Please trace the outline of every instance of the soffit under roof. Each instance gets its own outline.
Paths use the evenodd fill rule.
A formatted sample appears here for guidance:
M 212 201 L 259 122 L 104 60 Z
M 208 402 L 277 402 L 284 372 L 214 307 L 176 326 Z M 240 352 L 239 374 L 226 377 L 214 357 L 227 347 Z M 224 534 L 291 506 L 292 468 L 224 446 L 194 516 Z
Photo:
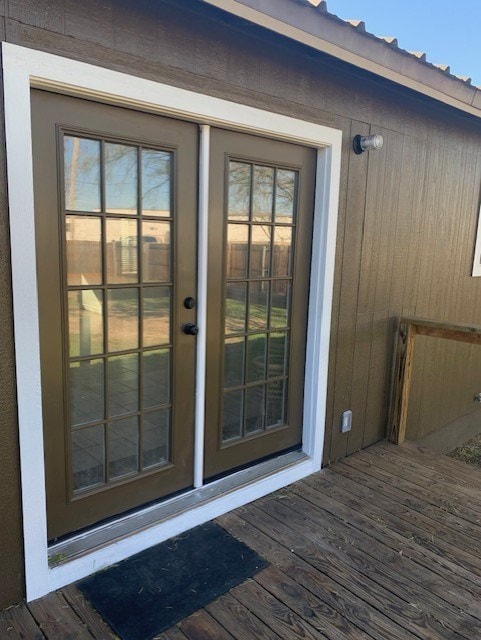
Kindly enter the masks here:
M 433 64 L 426 59 L 426 54 L 422 52 L 410 52 L 399 48 L 396 37 L 378 37 L 366 31 L 364 22 L 357 20 L 344 20 L 328 12 L 326 0 L 201 0 L 209 4 L 348 63 L 478 117 L 481 117 L 481 88 L 471 85 L 471 79 L 450 74 L 449 66 Z

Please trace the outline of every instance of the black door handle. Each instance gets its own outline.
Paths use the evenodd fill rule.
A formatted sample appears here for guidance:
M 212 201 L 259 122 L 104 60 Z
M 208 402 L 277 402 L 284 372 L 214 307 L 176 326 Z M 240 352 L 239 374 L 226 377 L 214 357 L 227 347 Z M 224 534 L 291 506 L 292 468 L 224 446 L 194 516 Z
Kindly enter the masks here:
M 184 299 L 184 306 L 185 308 L 190 310 L 195 308 L 196 304 L 196 299 L 190 296 Z
M 196 336 L 198 334 L 199 330 L 197 325 L 192 323 L 185 323 L 182 328 L 183 332 L 187 335 L 192 335 Z

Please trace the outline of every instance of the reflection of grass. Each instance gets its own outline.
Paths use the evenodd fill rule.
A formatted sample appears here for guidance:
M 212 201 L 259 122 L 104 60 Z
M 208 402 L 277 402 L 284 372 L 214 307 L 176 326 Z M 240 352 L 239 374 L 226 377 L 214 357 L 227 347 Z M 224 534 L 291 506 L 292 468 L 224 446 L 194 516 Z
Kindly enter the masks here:
M 113 301 L 109 299 L 108 311 L 111 316 L 113 314 L 118 315 L 129 315 L 129 316 L 138 314 L 138 302 L 137 298 L 134 298 L 123 301 Z
M 229 298 L 226 301 L 226 325 L 229 330 L 234 330 L 243 331 L 245 319 L 245 303 Z M 250 329 L 263 328 L 267 327 L 267 308 L 265 305 L 251 304 L 249 308 Z M 271 306 L 270 310 L 271 318 L 271 327 L 284 327 L 287 325 L 286 314 L 286 308 Z
M 143 308 L 144 314 L 148 314 L 150 315 L 158 313 L 160 311 L 163 318 L 170 313 L 170 297 L 154 298 L 148 298 L 144 296 L 143 304 Z
M 110 302 L 108 309 L 109 321 L 109 336 L 108 341 L 109 351 L 116 351 L 128 348 L 136 348 L 137 344 L 138 318 L 139 312 L 136 300 L 129 299 L 118 301 Z M 81 355 L 89 355 L 103 353 L 103 314 L 93 314 L 87 311 L 82 311 L 77 316 L 70 319 L 69 336 L 69 349 L 70 357 L 77 357 Z M 144 298 L 144 339 L 148 339 L 148 346 L 152 346 L 170 341 L 169 330 L 170 302 L 169 298 Z M 81 343 L 83 347 L 82 354 L 80 348 Z
M 160 315 L 164 316 L 168 314 L 170 310 L 170 302 L 169 298 L 150 298 L 144 297 L 143 304 L 143 308 L 144 314 L 157 314 L 160 312 L 164 312 Z M 109 312 L 120 315 L 122 314 L 131 316 L 132 315 L 137 315 L 139 311 L 137 298 L 123 301 L 109 301 Z
M 263 380 L 265 376 L 264 366 L 267 355 L 266 350 L 266 333 L 250 336 L 246 342 L 243 338 L 232 338 L 225 344 L 224 375 L 225 387 L 244 384 L 242 377 L 244 373 L 244 353 L 245 343 L 247 349 L 245 382 L 253 382 L 257 380 Z M 284 361 L 287 356 L 286 351 L 286 334 L 282 333 L 270 334 L 269 346 L 270 344 L 269 363 L 267 377 L 275 377 L 283 375 L 284 367 Z
M 108 305 L 110 313 L 130 315 L 138 315 L 140 300 L 137 293 L 132 293 L 132 289 L 110 289 L 108 296 Z M 169 313 L 170 309 L 170 300 L 169 289 L 166 287 L 147 287 L 143 289 L 143 308 L 145 313 L 152 313 L 161 311 Z M 162 295 L 152 295 L 158 292 Z

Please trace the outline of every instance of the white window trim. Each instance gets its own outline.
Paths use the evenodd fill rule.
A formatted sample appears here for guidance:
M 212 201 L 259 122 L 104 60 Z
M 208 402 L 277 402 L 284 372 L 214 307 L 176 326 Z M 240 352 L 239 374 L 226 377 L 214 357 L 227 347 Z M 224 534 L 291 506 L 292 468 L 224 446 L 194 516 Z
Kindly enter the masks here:
M 26 586 L 27 599 L 30 601 L 159 542 L 319 470 L 321 465 L 324 438 L 329 346 L 341 154 L 341 131 L 308 122 L 147 80 L 8 43 L 2 43 L 7 160 L 11 238 L 15 339 Z M 308 459 L 198 507 L 193 512 L 182 514 L 54 568 L 49 568 L 48 557 L 37 292 L 36 272 L 30 95 L 31 87 L 47 88 L 60 93 L 90 98 L 183 118 L 205 125 L 215 125 L 315 147 L 318 153 L 308 327 L 304 415 L 303 450 Z M 200 214 L 205 207 L 208 172 L 203 165 Z M 197 445 L 202 444 L 199 429 L 204 418 L 197 412 Z M 205 359 L 205 345 L 201 337 L 198 353 Z M 203 127 L 203 138 L 208 140 L 208 130 Z M 197 371 L 203 372 L 203 361 Z M 196 460 L 202 459 L 197 449 Z

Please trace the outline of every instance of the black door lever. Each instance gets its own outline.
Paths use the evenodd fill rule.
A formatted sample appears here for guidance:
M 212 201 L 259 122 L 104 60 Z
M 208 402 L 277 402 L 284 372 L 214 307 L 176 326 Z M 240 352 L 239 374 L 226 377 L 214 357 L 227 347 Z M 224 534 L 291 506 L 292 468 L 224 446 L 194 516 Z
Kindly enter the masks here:
M 196 336 L 198 334 L 199 330 L 197 325 L 192 323 L 185 323 L 182 327 L 184 334 L 188 335 L 192 335 Z

